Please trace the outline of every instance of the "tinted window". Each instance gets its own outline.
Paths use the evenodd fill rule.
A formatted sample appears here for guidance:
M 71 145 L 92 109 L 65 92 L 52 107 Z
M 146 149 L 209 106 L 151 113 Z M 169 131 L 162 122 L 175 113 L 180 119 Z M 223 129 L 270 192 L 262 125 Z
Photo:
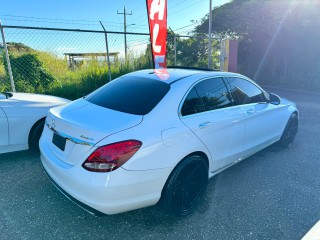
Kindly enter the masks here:
M 216 78 L 212 79 L 204 80 L 195 86 L 197 92 L 203 103 L 206 112 L 207 111 L 208 111 L 227 107 L 232 106 L 232 100 L 230 95 L 222 79 L 223 78 Z
M 195 86 L 189 93 L 182 107 L 182 112 L 181 110 L 183 116 L 197 113 L 207 111 L 228 107 L 233 105 L 231 96 L 228 91 L 222 79 L 220 78 L 213 78 L 215 79 L 210 79 L 202 81 Z
M 204 111 L 204 108 L 202 102 L 197 93 L 194 87 L 189 93 L 185 100 L 184 104 L 183 104 L 181 112 L 182 116 L 184 116 L 199 113 Z
M 100 88 L 86 97 L 85 99 L 90 102 L 97 105 L 114 110 L 137 115 L 144 115 L 150 112 L 161 100 L 167 93 L 170 89 L 170 85 L 161 81 L 149 79 L 145 78 L 128 76 L 129 77 L 123 77 L 113 81 Z
M 229 78 L 228 81 L 231 88 L 231 91 L 234 96 L 237 100 L 238 104 L 245 104 L 262 102 L 266 102 L 266 100 L 265 96 L 261 90 L 256 86 L 250 82 L 246 80 L 239 78 Z

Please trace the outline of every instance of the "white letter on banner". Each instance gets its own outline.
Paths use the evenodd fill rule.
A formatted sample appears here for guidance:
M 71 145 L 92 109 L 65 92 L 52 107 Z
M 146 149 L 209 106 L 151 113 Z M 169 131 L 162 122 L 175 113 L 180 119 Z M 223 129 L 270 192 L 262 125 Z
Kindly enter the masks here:
M 161 52 L 161 49 L 162 47 L 158 45 L 156 45 L 156 41 L 158 37 L 159 31 L 159 24 L 155 24 L 153 31 L 153 41 L 152 45 L 153 45 L 154 52 L 159 53 Z
M 158 14 L 158 18 L 159 20 L 163 20 L 165 7 L 165 0 L 153 0 L 151 4 L 150 16 L 149 14 L 150 19 L 154 20 L 154 16 L 157 12 Z

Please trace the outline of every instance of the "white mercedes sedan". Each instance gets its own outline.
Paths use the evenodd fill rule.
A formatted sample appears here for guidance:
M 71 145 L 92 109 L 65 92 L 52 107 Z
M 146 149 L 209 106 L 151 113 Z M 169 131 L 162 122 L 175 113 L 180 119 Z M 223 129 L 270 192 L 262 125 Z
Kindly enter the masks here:
M 53 107 L 68 103 L 70 101 L 65 99 L 56 97 L 37 94 L 19 93 L 0 93 L 0 153 L 4 153 L 22 150 L 26 150 L 30 148 L 37 148 L 44 124 L 44 120 L 49 109 Z
M 298 130 L 298 111 L 295 104 L 274 94 L 269 94 L 248 78 L 239 74 L 224 72 L 184 69 L 168 69 L 169 79 L 160 81 L 153 70 L 145 70 L 131 73 L 121 77 L 105 85 L 87 96 L 60 107 L 50 109 L 40 141 L 41 159 L 45 170 L 55 185 L 70 199 L 92 213 L 114 214 L 153 205 L 159 202 L 172 214 L 180 216 L 188 214 L 195 210 L 204 195 L 209 178 L 266 147 L 274 143 L 284 147 L 290 146 Z

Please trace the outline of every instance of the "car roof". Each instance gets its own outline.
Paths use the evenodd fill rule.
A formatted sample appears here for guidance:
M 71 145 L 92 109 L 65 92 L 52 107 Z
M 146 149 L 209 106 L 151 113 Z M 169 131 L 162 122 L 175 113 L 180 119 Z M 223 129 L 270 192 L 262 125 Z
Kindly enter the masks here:
M 211 77 L 218 76 L 222 77 L 226 76 L 230 77 L 231 76 L 240 76 L 239 74 L 228 72 L 218 71 L 214 71 L 198 69 L 186 68 L 187 69 L 179 68 L 168 68 L 167 70 L 169 77 L 169 78 L 165 80 L 161 80 L 156 74 L 153 69 L 149 69 L 137 71 L 128 74 L 125 76 L 132 76 L 148 78 L 156 80 L 159 80 L 164 82 L 170 84 L 183 79 L 190 76 L 196 75 L 213 76 Z

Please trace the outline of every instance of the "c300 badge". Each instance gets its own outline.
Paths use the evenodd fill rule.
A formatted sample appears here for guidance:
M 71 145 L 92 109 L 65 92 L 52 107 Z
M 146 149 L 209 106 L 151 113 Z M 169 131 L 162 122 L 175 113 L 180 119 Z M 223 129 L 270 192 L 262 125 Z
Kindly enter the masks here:
M 92 138 L 87 137 L 83 135 L 80 136 L 80 137 L 87 140 L 94 141 L 94 139 Z

